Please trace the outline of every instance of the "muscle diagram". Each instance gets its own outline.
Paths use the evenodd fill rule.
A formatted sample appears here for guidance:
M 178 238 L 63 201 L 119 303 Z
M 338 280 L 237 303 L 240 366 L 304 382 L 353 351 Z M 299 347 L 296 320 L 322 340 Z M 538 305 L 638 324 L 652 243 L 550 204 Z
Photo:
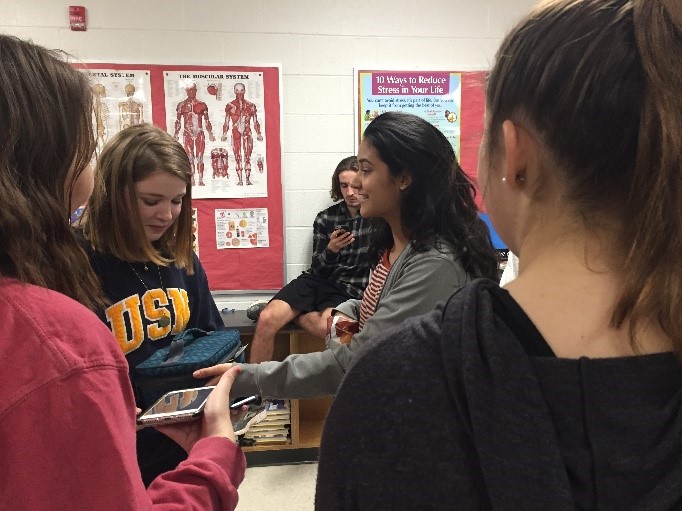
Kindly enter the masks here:
M 211 160 L 213 172 L 213 178 L 221 177 L 228 178 L 229 176 L 228 157 L 228 153 L 226 149 L 221 147 L 222 148 L 216 148 L 211 150 Z
M 210 141 L 215 141 L 206 103 L 197 99 L 197 84 L 191 83 L 185 87 L 187 98 L 179 103 L 176 108 L 177 116 L 175 123 L 174 139 L 179 140 L 180 129 L 183 128 L 183 143 L 192 167 L 192 185 L 195 186 L 195 174 L 198 173 L 198 186 L 204 186 L 204 165 L 203 160 L 205 148 L 204 121 L 208 132 Z
M 258 141 L 262 141 L 261 127 L 257 117 L 257 110 L 255 105 L 245 99 L 245 85 L 237 82 L 234 87 L 235 99 L 227 104 L 225 108 L 226 113 L 221 140 L 227 141 L 229 125 L 232 124 L 232 144 L 239 186 L 243 185 L 243 171 L 246 178 L 246 185 L 253 185 L 250 180 L 251 172 L 251 156 L 253 149 L 253 139 L 251 125 L 253 120 L 253 129 L 256 133 Z

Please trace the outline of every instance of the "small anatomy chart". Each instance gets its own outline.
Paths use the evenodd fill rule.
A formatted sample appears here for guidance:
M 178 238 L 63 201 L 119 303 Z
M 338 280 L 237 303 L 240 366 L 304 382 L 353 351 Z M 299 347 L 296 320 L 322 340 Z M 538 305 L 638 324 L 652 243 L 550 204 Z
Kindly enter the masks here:
M 268 208 L 257 208 L 253 209 L 215 209 L 216 241 L 218 249 L 260 248 L 269 246 L 268 229 Z

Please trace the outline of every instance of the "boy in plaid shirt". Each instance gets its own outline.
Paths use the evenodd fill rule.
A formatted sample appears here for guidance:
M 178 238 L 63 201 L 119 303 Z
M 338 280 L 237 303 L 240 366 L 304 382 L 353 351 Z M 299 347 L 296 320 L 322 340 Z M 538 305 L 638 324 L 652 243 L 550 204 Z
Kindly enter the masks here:
M 282 288 L 260 313 L 251 346 L 250 363 L 256 363 L 272 359 L 275 334 L 289 322 L 293 321 L 309 332 L 322 338 L 326 335 L 326 318 L 334 307 L 351 298 L 360 299 L 368 281 L 369 271 L 368 249 L 371 220 L 360 217 L 357 189 L 351 184 L 358 170 L 357 158 L 353 156 L 344 159 L 338 164 L 332 177 L 331 198 L 340 201 L 317 214 L 314 224 L 313 254 L 310 268 Z

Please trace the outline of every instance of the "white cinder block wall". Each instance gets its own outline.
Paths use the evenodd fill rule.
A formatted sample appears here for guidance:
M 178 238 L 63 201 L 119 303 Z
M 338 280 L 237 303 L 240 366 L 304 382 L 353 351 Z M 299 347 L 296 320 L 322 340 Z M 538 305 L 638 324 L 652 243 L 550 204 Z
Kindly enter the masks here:
M 312 249 L 312 223 L 316 212 L 331 204 L 328 192 L 331 173 L 339 159 L 354 153 L 353 67 L 400 69 L 436 69 L 479 70 L 488 68 L 503 34 L 537 1 L 533 0 L 288 0 L 83 0 L 88 13 L 88 31 L 72 32 L 68 27 L 68 5 L 76 3 L 59 0 L 2 0 L 0 11 L 0 30 L 49 47 L 62 49 L 86 61 L 165 64 L 246 65 L 282 65 L 282 178 L 284 206 L 286 281 L 290 281 L 309 265 Z M 272 295 L 227 295 L 215 296 L 219 307 L 244 308 L 253 300 Z

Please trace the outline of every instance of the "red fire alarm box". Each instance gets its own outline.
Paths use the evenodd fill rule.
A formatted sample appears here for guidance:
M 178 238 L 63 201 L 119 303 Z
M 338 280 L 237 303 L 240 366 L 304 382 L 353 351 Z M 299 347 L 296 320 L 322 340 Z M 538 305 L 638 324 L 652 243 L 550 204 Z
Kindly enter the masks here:
M 86 21 L 86 10 L 84 6 L 69 6 L 69 11 L 70 27 L 72 31 L 86 31 L 87 26 Z

